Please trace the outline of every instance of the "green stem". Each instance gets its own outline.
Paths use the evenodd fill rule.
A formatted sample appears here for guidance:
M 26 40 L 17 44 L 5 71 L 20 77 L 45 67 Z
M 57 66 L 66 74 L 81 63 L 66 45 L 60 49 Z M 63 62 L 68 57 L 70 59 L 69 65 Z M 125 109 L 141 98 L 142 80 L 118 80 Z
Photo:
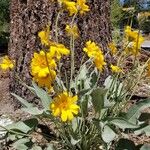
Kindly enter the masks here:
M 61 12 L 62 11 L 59 11 L 56 18 L 55 27 L 55 35 L 56 41 L 58 44 L 58 23 Z
M 73 80 L 73 76 L 75 68 L 74 70 L 74 63 L 75 65 L 74 58 L 75 54 L 74 49 L 74 45 L 75 39 L 73 38 L 75 38 L 73 34 L 70 38 L 70 43 L 71 57 L 71 70 L 70 83 L 70 91 L 71 89 L 71 84 Z M 77 14 L 75 14 L 72 19 L 71 24 L 71 29 L 73 26 L 74 22 L 76 15 Z

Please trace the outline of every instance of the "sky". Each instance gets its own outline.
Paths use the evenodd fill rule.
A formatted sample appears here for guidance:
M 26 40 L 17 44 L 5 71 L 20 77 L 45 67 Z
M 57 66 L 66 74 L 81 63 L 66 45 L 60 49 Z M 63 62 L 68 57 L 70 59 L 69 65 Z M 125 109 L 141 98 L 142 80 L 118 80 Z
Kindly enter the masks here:
M 146 9 L 150 8 L 150 0 L 142 0 L 144 1 L 140 4 L 142 9 Z M 125 4 L 124 3 L 124 2 L 129 1 L 131 0 L 120 0 L 121 5 Z

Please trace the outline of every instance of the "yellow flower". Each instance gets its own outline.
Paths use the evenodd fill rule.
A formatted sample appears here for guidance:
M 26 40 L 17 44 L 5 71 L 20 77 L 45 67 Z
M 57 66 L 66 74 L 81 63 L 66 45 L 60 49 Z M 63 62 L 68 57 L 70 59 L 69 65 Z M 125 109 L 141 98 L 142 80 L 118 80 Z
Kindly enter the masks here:
M 86 41 L 86 46 L 87 47 L 83 48 L 83 52 L 84 50 L 91 59 L 92 57 L 95 64 L 96 68 L 97 67 L 101 72 L 103 68 L 106 64 L 105 60 L 104 62 L 104 57 L 102 52 L 100 48 L 97 46 L 95 42 L 88 41 L 87 43 Z
M 74 38 L 77 38 L 79 36 L 78 29 L 77 25 L 73 25 L 72 28 L 70 25 L 66 25 L 65 31 L 66 30 L 68 36 L 74 36 Z
M 4 69 L 2 70 L 12 69 L 14 66 L 14 61 L 11 61 L 8 56 L 5 56 L 3 59 L 1 65 L 0 63 L 0 68 Z
M 78 11 L 76 7 L 76 3 L 72 1 L 63 1 L 64 4 L 66 8 L 69 12 L 70 14 L 68 15 L 73 16 L 71 15 L 77 14 Z
M 131 54 L 135 56 L 138 55 L 141 47 L 141 45 L 143 41 L 142 39 L 138 39 L 138 41 L 136 42 L 134 41 L 129 43 L 127 47 L 126 46 L 125 50 L 127 54 Z
M 76 102 L 78 99 L 78 97 L 76 96 L 70 96 L 68 92 L 64 92 L 60 94 L 54 98 L 52 103 L 50 105 L 50 110 L 52 110 L 52 114 L 56 117 L 61 117 L 61 119 L 63 122 L 70 121 L 74 118 L 74 115 L 77 115 L 79 111 L 80 107 L 76 104 Z
M 50 33 L 49 26 L 46 27 L 48 28 L 46 28 L 42 31 L 39 32 L 38 35 L 41 41 L 41 43 L 42 45 L 49 46 L 51 42 L 50 41 Z
M 110 67 L 112 72 L 117 73 L 123 72 L 121 71 L 123 70 L 119 67 L 111 64 Z
M 53 58 L 52 60 L 52 56 L 48 53 L 46 53 L 42 50 L 41 49 L 40 53 L 36 53 L 35 51 L 34 56 L 32 59 L 31 64 L 31 74 L 34 76 L 36 76 L 40 78 L 44 77 L 48 77 L 46 76 L 49 75 L 49 69 L 54 69 L 56 68 L 56 64 L 54 60 Z
M 100 51 L 99 51 L 96 56 L 95 55 L 93 62 L 94 60 L 95 66 L 96 66 L 98 70 L 102 71 L 104 67 L 106 64 L 105 60 L 104 62 L 104 57 L 102 52 Z
M 97 54 L 97 52 L 101 51 L 99 47 L 97 46 L 95 42 L 88 41 L 87 43 L 86 41 L 86 46 L 87 47 L 83 48 L 83 52 L 84 50 L 90 58 L 95 57 Z
M 113 55 L 116 54 L 117 50 L 116 45 L 112 42 L 113 43 L 109 43 L 108 46 L 110 50 Z
M 56 77 L 56 73 L 55 71 L 56 65 L 55 61 L 50 54 L 51 53 L 46 53 L 42 50 L 38 53 L 34 53 L 34 57 L 32 58 L 31 65 L 31 73 L 33 77 L 33 80 L 38 83 L 39 86 L 41 87 L 45 87 L 49 90 L 53 89 L 52 88 L 52 84 Z
M 56 77 L 56 72 L 54 70 L 50 70 L 50 73 L 45 77 L 40 77 L 37 75 L 33 76 L 33 80 L 38 83 L 39 87 L 46 87 L 50 92 L 52 89 L 52 84 L 54 81 Z
M 53 57 L 57 57 L 55 58 L 60 59 L 62 55 L 69 55 L 70 54 L 70 50 L 66 48 L 63 44 L 54 44 L 50 46 L 50 55 Z
M 89 6 L 85 4 L 86 2 L 86 0 L 77 0 L 77 7 L 81 15 L 85 13 L 86 12 L 90 11 Z
M 130 53 L 134 55 L 137 55 L 138 54 L 141 47 L 142 42 L 143 44 L 144 39 L 140 33 L 138 32 L 140 31 L 133 31 L 130 26 L 127 26 L 125 29 L 125 36 L 127 43 L 126 50 L 125 48 L 126 53 L 130 54 Z

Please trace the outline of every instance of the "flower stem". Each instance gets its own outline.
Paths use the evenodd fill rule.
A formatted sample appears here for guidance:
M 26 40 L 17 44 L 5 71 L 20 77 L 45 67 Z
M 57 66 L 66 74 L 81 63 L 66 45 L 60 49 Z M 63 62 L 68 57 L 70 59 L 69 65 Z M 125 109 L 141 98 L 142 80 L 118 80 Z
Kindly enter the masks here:
M 62 11 L 59 11 L 56 18 L 55 27 L 55 39 L 58 44 L 58 23 L 61 12 Z
M 75 53 L 74 50 L 74 46 L 75 38 L 73 34 L 70 39 L 70 43 L 71 55 L 71 70 L 70 83 L 70 89 L 71 91 L 71 86 L 73 79 L 74 69 L 75 71 L 74 67 L 75 65 L 74 58 Z M 77 14 L 75 14 L 72 19 L 71 24 L 71 29 L 73 26 L 74 22 L 76 15 Z

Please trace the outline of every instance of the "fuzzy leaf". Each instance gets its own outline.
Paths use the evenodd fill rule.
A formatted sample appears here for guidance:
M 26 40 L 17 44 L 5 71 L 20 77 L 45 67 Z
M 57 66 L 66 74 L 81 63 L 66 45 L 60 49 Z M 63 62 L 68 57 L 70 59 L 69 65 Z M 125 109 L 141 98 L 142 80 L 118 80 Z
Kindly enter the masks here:
M 49 144 L 46 149 L 47 150 L 55 150 L 52 144 Z
M 24 121 L 20 121 L 16 123 L 11 124 L 5 127 L 8 129 L 11 130 L 16 130 L 20 132 L 27 133 L 31 131 L 37 126 L 38 122 L 38 120 L 34 118 L 33 119 L 29 119 Z
M 141 109 L 142 110 L 146 108 L 150 107 L 150 99 L 146 99 L 146 100 L 141 101 L 137 103 L 137 104 L 132 106 L 128 111 L 126 115 L 127 120 L 130 122 L 134 123 L 134 125 L 137 121 L 137 120 L 139 117 L 141 113 Z
M 90 96 L 86 95 L 82 98 L 84 99 L 81 101 L 81 110 L 83 117 L 86 117 L 88 112 L 88 103 L 89 97 Z
M 52 99 L 51 98 L 46 91 L 41 88 L 37 86 L 37 84 L 33 82 L 34 83 L 32 83 L 34 88 L 37 95 L 40 99 L 42 101 L 43 107 L 47 110 L 49 110 L 49 106 Z
M 114 118 L 110 121 L 108 122 L 117 126 L 122 129 L 124 129 L 129 128 L 129 129 L 133 128 L 137 128 L 140 127 L 136 125 L 131 123 L 127 120 L 123 118 Z
M 27 112 L 32 115 L 41 115 L 43 112 L 43 110 L 40 110 L 36 107 L 31 107 L 27 108 L 22 108 L 23 111 Z
M 33 143 L 29 140 L 31 139 L 25 138 L 17 140 L 14 144 L 13 142 L 13 148 L 15 148 L 17 150 L 26 150 L 30 149 Z
M 146 134 L 146 136 L 150 136 L 150 125 L 146 125 L 146 126 L 138 128 L 138 129 L 133 132 L 137 135 L 143 134 Z
M 24 106 L 28 108 L 29 107 L 33 107 L 33 104 L 26 102 L 28 101 L 24 99 L 17 95 L 13 93 L 10 94 L 12 95 L 21 102 Z
M 116 133 L 107 125 L 105 125 L 102 131 L 102 139 L 103 139 L 105 143 L 109 143 L 114 140 L 115 136 L 116 138 Z
M 71 143 L 72 145 L 76 145 L 80 140 L 81 139 L 77 140 L 75 140 L 71 135 Z
M 36 146 L 36 145 L 30 150 L 41 150 L 43 149 L 39 146 Z
M 142 150 L 150 150 L 150 144 L 145 144 L 139 149 Z
M 104 105 L 104 98 L 107 91 L 105 90 L 107 89 L 101 88 L 96 88 L 98 89 L 93 90 L 91 94 L 92 99 L 92 103 L 94 107 L 96 113 L 100 113 L 100 112 Z

